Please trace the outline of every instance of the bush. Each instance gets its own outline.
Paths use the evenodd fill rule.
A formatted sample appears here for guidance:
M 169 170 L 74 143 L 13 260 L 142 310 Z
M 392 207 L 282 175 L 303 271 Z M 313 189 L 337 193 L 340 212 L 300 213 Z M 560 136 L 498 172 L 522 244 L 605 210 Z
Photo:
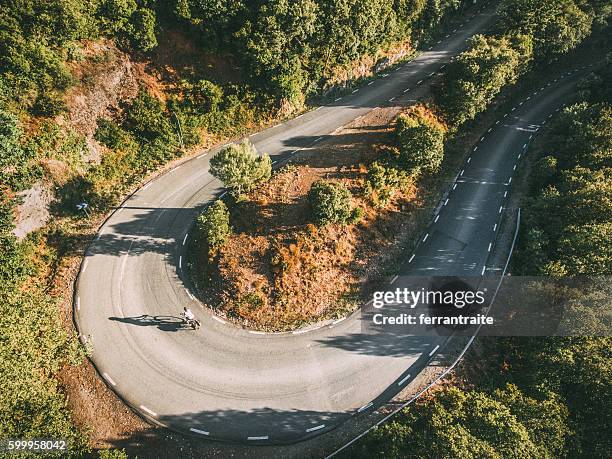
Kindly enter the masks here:
M 237 199 L 244 199 L 245 195 L 260 183 L 267 181 L 271 177 L 272 167 L 271 158 L 267 155 L 258 156 L 255 148 L 246 138 L 241 144 L 232 144 L 222 150 L 213 156 L 210 162 L 210 173 L 221 180 Z
M 453 125 L 458 126 L 474 118 L 488 106 L 504 87 L 515 82 L 520 74 L 524 71 L 532 56 L 532 44 L 529 36 L 520 36 L 512 38 L 505 37 L 499 38 L 477 35 L 470 40 L 470 48 L 462 53 L 449 64 L 443 83 L 436 92 L 436 100 L 445 113 L 447 118 Z
M 376 204 L 385 206 L 393 196 L 396 190 L 402 187 L 406 183 L 409 178 L 407 173 L 390 165 L 384 165 L 378 161 L 371 164 L 368 170 L 366 181 L 366 189 L 371 195 Z
M 20 124 L 18 118 L 6 110 L 0 109 L 0 182 L 11 187 L 15 191 L 26 189 L 37 179 L 41 177 L 41 169 L 39 165 L 32 160 L 37 153 L 26 145 L 21 144 L 23 132 Z
M 444 143 L 445 129 L 443 124 L 430 112 L 422 107 L 419 107 L 399 116 L 396 125 L 396 137 L 400 152 L 399 159 L 399 164 L 401 168 L 413 176 L 417 176 L 423 173 L 434 173 L 439 170 L 444 156 Z
M 127 32 L 133 47 L 144 52 L 149 51 L 156 47 L 158 43 L 155 34 L 156 18 L 155 14 L 151 9 L 145 8 L 140 8 L 133 13 L 130 19 L 130 23 L 127 27 L 128 32 Z
M 139 136 L 148 140 L 152 140 L 161 136 L 168 138 L 174 137 L 175 133 L 163 103 L 155 97 L 148 93 L 146 89 L 141 88 L 137 96 L 125 110 L 124 125 L 127 129 Z
M 507 32 L 527 34 L 533 36 L 535 52 L 538 57 L 549 59 L 553 56 L 565 53 L 579 45 L 590 33 L 593 20 L 598 13 L 604 16 L 610 14 L 610 7 L 603 7 L 598 1 L 552 0 L 503 0 L 501 11 L 501 28 Z
M 342 224 L 348 222 L 352 215 L 351 206 L 351 194 L 347 188 L 340 184 L 331 182 L 317 181 L 312 186 L 308 194 L 308 199 L 312 209 L 313 221 L 319 226 L 335 223 Z
M 198 216 L 196 222 L 198 233 L 205 242 L 207 246 L 207 250 L 209 257 L 214 257 L 225 242 L 226 242 L 232 231 L 229 220 L 230 216 L 227 207 L 223 201 L 217 200 Z
M 184 93 L 184 97 L 182 105 L 184 106 L 194 113 L 199 114 L 203 114 L 217 110 L 223 99 L 224 94 L 222 88 L 210 81 L 202 79 L 195 83 L 183 82 L 182 86 Z
M 125 138 L 127 134 L 123 129 L 114 122 L 100 117 L 97 122 L 97 129 L 95 133 L 94 138 L 101 143 L 111 149 L 117 149 L 125 144 Z
M 10 112 L 0 109 L 0 170 L 16 165 L 23 158 L 23 150 L 20 144 L 20 138 L 22 134 L 22 130 L 17 117 Z
M 102 0 L 99 4 L 97 14 L 102 28 L 110 32 L 122 32 L 126 30 L 130 18 L 137 8 L 136 0 Z
M 421 458 L 425 457 L 456 458 L 489 457 L 494 458 L 529 457 L 562 457 L 565 441 L 571 433 L 567 425 L 568 409 L 561 398 L 553 393 L 527 395 L 511 384 L 488 393 L 473 390 L 463 391 L 454 387 L 446 388 L 438 392 L 433 400 L 418 402 L 402 412 L 391 422 L 372 432 L 353 448 L 351 457 Z
M 99 458 L 102 459 L 128 459 L 128 456 L 125 450 L 126 449 L 108 449 L 106 450 L 100 450 L 98 453 Z

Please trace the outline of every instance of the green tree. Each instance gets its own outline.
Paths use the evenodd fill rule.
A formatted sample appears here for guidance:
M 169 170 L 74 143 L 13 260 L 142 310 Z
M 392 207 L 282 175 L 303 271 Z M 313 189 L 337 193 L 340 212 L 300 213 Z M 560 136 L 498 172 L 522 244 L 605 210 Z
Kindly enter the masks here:
M 319 180 L 313 184 L 308 194 L 308 199 L 312 209 L 313 221 L 319 226 L 336 223 L 344 224 L 348 222 L 353 214 L 351 207 L 351 194 L 349 190 L 341 184 Z
M 398 162 L 401 168 L 413 176 L 417 176 L 423 173 L 434 173 L 438 171 L 444 158 L 444 144 L 445 128 L 434 115 L 421 107 L 399 116 L 397 120 L 395 132 L 400 153 Z
M 221 103 L 224 95 L 223 90 L 220 86 L 210 81 L 202 79 L 194 83 L 184 82 L 183 84 L 184 98 L 182 105 L 197 114 L 203 114 L 216 111 Z
M 234 196 L 239 199 L 244 199 L 246 193 L 250 192 L 254 187 L 263 182 L 268 180 L 271 176 L 272 166 L 270 157 L 264 154 L 259 157 L 256 149 L 246 138 L 241 144 L 232 144 L 222 150 L 213 156 L 210 162 L 210 173 L 221 180 L 225 186 L 229 188 Z
M 22 131 L 17 117 L 8 111 L 0 109 L 0 171 L 10 166 L 17 166 L 23 159 L 24 152 L 20 142 Z
M 172 125 L 166 112 L 164 104 L 145 89 L 141 88 L 137 96 L 126 109 L 123 122 L 125 127 L 137 135 L 148 140 L 152 140 L 160 136 L 172 137 L 174 131 Z
M 532 51 L 530 38 L 524 35 L 511 38 L 505 37 L 499 38 L 476 35 L 470 41 L 469 49 L 461 54 L 450 64 L 444 78 L 443 84 L 436 90 L 436 100 L 446 114 L 448 119 L 452 124 L 457 126 L 475 118 L 477 114 L 483 111 L 499 93 L 503 87 L 514 83 L 527 66 L 531 58 Z
M 588 2 L 571 0 L 503 0 L 501 14 L 501 28 L 504 32 L 525 34 L 533 37 L 535 55 L 540 58 L 546 58 L 565 53 L 574 48 L 590 34 L 595 11 L 587 7 Z
M 479 457 L 502 458 L 554 458 L 563 450 L 564 442 L 569 433 L 566 422 L 568 410 L 552 392 L 535 399 L 527 396 L 511 385 L 489 393 L 474 391 L 463 391 L 452 387 L 437 393 L 432 401 L 416 404 L 404 411 L 392 422 L 372 433 L 355 453 L 360 457 L 418 458 L 428 457 L 447 458 L 470 458 Z
M 138 6 L 135 0 L 101 0 L 98 6 L 97 14 L 102 28 L 112 33 L 117 32 L 124 32 L 127 30 L 130 18 L 136 10 Z
M 288 102 L 295 107 L 302 107 L 304 100 L 304 91 L 308 82 L 308 74 L 301 64 L 306 61 L 311 53 L 311 45 L 316 27 L 318 5 L 314 0 L 274 0 L 262 4 L 256 14 L 256 20 L 246 22 L 242 30 L 238 32 L 238 36 L 243 39 L 246 56 L 257 78 L 267 82 L 274 92 L 277 98 Z
M 566 274 L 577 274 L 606 275 L 612 273 L 612 246 L 609 242 L 612 238 L 612 222 L 608 221 L 600 223 L 567 226 L 560 239 L 557 259 L 566 269 Z
M 370 165 L 368 169 L 366 182 L 368 191 L 371 193 L 375 203 L 382 206 L 386 205 L 393 196 L 396 191 L 409 181 L 408 173 L 390 165 L 386 165 L 377 161 Z
M 198 233 L 206 244 L 209 257 L 215 256 L 231 234 L 232 230 L 230 224 L 230 215 L 226 205 L 222 200 L 217 200 L 198 216 L 196 223 Z
M 158 43 L 155 33 L 156 21 L 156 16 L 153 10 L 146 8 L 139 8 L 131 15 L 130 22 L 126 27 L 128 35 L 132 44 L 136 49 L 144 52 L 149 51 L 156 47 Z
M 128 459 L 128 456 L 125 450 L 126 449 L 107 449 L 105 450 L 100 450 L 98 453 L 99 458 L 102 459 Z

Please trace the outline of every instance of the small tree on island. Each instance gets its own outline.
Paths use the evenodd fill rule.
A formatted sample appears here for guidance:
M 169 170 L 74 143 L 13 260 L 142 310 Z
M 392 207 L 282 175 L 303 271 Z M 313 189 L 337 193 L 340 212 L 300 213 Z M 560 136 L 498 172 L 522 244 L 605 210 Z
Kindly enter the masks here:
M 324 226 L 328 224 L 335 223 L 343 224 L 349 222 L 356 222 L 362 217 L 362 209 L 358 208 L 351 210 L 351 194 L 349 190 L 341 184 L 319 180 L 313 184 L 308 194 L 308 199 L 310 203 L 314 222 L 319 226 Z
M 207 243 L 208 254 L 210 258 L 214 257 L 225 242 L 226 242 L 232 231 L 229 220 L 230 216 L 226 204 L 221 200 L 217 200 L 199 215 L 196 220 L 196 225 L 199 236 Z
M 230 189 L 232 194 L 237 200 L 241 200 L 245 198 L 246 193 L 250 192 L 254 187 L 263 182 L 269 180 L 272 170 L 272 163 L 270 157 L 267 155 L 258 156 L 256 148 L 246 139 L 242 143 L 230 145 L 214 155 L 210 162 L 210 170 L 211 174 L 219 179 Z
M 424 107 L 419 106 L 398 117 L 396 127 L 396 138 L 400 153 L 398 160 L 399 166 L 411 175 L 417 176 L 423 173 L 434 173 L 439 170 L 444 157 L 444 139 L 446 128 L 431 112 Z

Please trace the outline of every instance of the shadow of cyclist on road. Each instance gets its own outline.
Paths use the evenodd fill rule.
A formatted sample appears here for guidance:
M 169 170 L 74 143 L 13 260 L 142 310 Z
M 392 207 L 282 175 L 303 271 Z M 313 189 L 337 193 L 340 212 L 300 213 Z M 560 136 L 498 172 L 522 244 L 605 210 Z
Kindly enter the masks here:
M 142 314 L 144 315 L 131 317 L 109 317 L 109 320 L 140 326 L 157 326 L 158 329 L 162 331 L 174 332 L 189 329 L 181 317 L 171 316 L 153 316 L 146 314 Z

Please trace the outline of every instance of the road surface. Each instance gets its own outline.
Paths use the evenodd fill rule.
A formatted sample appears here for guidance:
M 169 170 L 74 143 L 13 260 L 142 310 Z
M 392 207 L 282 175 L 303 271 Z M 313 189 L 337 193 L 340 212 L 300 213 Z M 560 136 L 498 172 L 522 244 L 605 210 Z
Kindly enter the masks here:
M 185 244 L 197 209 L 222 193 L 221 185 L 208 173 L 211 151 L 189 160 L 142 187 L 109 217 L 85 255 L 77 283 L 74 308 L 79 333 L 92 343 L 92 361 L 105 380 L 121 398 L 146 419 L 174 430 L 207 438 L 252 443 L 287 443 L 320 434 L 358 413 L 371 409 L 390 398 L 428 363 L 445 338 L 387 335 L 363 336 L 358 313 L 337 323 L 303 333 L 261 334 L 235 327 L 201 309 L 189 291 L 185 271 Z M 488 244 L 492 239 L 516 161 L 540 122 L 556 105 L 569 88 L 558 81 L 540 92 L 501 121 L 479 144 L 427 236 L 401 273 L 481 275 L 486 262 Z M 492 12 L 485 10 L 420 57 L 340 100 L 251 137 L 258 150 L 270 154 L 275 162 L 285 158 L 297 149 L 311 147 L 338 128 L 379 105 L 416 98 L 428 77 L 465 46 L 465 39 L 488 25 Z M 192 308 L 204 324 L 198 332 L 184 329 L 177 319 L 184 305 Z

